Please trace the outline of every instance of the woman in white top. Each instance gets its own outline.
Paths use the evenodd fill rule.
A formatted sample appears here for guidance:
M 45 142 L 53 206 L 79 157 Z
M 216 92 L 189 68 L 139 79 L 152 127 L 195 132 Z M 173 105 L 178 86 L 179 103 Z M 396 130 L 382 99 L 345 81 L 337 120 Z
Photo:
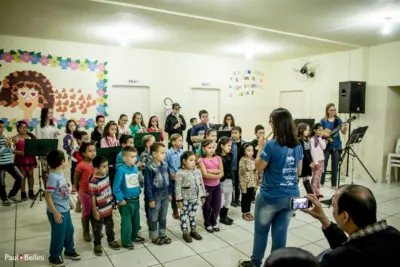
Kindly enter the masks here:
M 40 120 L 40 124 L 38 124 L 35 130 L 35 132 L 37 139 L 57 139 L 60 134 L 60 132 L 57 128 L 57 126 L 55 122 L 54 124 L 53 117 L 53 109 L 49 108 L 43 108 L 41 111 Z M 40 161 L 42 172 L 42 177 L 44 184 L 47 179 L 47 176 L 49 171 L 48 164 L 46 158 L 47 157 L 40 157 Z
M 57 126 L 55 122 L 54 124 L 53 117 L 53 110 L 50 108 L 43 108 L 41 111 L 40 120 L 40 124 L 38 124 L 35 130 L 35 134 L 38 140 L 39 139 L 57 139 L 60 133 L 57 129 Z

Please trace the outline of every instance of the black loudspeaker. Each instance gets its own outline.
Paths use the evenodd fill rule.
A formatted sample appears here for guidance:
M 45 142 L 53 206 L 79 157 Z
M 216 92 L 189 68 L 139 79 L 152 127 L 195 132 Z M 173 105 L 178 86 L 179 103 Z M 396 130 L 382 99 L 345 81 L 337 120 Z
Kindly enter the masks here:
M 366 86 L 366 82 L 354 81 L 350 81 L 346 82 L 339 82 L 339 113 L 365 113 L 365 102 Z

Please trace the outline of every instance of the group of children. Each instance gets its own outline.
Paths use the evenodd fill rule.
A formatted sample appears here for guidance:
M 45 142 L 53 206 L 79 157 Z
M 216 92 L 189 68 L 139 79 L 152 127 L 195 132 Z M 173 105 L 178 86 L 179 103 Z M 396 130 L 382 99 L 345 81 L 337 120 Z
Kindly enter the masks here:
M 173 134 L 169 137 L 171 148 L 167 149 L 163 143 L 156 142 L 153 135 L 145 135 L 142 141 L 144 149 L 140 156 L 135 148 L 132 130 L 136 133 L 143 130 L 141 114 L 135 114 L 135 126 L 128 128 L 124 126 L 125 116 L 121 116 L 118 123 L 111 121 L 105 124 L 105 118 L 100 115 L 96 117 L 97 126 L 92 133 L 90 142 L 88 133 L 78 130 L 76 123 L 72 120 L 67 122 L 63 147 L 71 163 L 71 194 L 78 193 L 77 212 L 82 212 L 83 239 L 91 243 L 90 224 L 93 232 L 94 251 L 95 255 L 102 255 L 101 234 L 103 225 L 105 225 L 108 244 L 110 248 L 117 250 L 121 248 L 134 249 L 133 243 L 145 241 L 138 233 L 140 228 L 139 199 L 144 186 L 144 204 L 150 239 L 156 245 L 171 244 L 171 238 L 166 235 L 167 214 L 169 202 L 172 202 L 173 218 L 180 219 L 183 238 L 186 242 L 203 239 L 196 229 L 196 215 L 199 204 L 203 205 L 204 226 L 209 233 L 219 231 L 218 218 L 220 223 L 230 225 L 234 222 L 228 215 L 229 207 L 241 205 L 243 219 L 250 221 L 255 220 L 249 211 L 262 174 L 257 173 L 255 163 L 259 138 L 264 137 L 264 126 L 257 125 L 255 129 L 256 140 L 245 142 L 241 139 L 242 129 L 229 122 L 231 137 L 222 137 L 217 141 L 217 131 L 212 128 L 205 129 L 203 139 L 194 150 L 186 151 L 182 149 L 183 137 L 179 134 Z M 46 200 L 48 207 L 48 215 L 52 228 L 49 261 L 55 266 L 63 266 L 61 254 L 65 245 L 65 256 L 76 260 L 81 257 L 75 252 L 73 244 L 73 230 L 69 210 L 73 206 L 70 202 L 70 192 L 63 171 L 66 161 L 63 151 L 51 151 L 47 159 L 51 171 L 46 182 Z M 95 155 L 98 148 L 116 147 L 122 146 L 122 151 L 117 155 L 115 163 L 110 162 L 104 157 Z M 121 245 L 115 241 L 113 214 L 114 207 L 118 207 L 121 217 Z M 26 167 L 29 186 L 29 196 L 33 196 L 33 182 L 29 180 L 29 171 L 36 167 L 35 157 L 23 161 Z M 28 138 L 33 138 L 24 127 L 17 125 L 18 133 L 17 143 Z M 152 117 L 151 124 L 157 129 L 159 123 Z M 15 196 L 17 189 L 13 188 L 8 197 Z M 9 147 L 8 140 L 4 140 L 5 147 Z M 191 120 L 192 126 L 197 122 Z

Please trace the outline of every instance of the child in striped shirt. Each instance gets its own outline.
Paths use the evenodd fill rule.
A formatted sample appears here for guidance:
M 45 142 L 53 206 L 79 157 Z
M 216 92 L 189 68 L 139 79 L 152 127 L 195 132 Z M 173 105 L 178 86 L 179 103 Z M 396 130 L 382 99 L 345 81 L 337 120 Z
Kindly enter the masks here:
M 102 256 L 101 234 L 104 223 L 106 229 L 107 241 L 110 248 L 116 250 L 120 250 L 120 245 L 115 240 L 114 225 L 112 216 L 113 210 L 113 197 L 108 174 L 108 162 L 106 158 L 102 156 L 97 156 L 93 159 L 94 175 L 89 184 L 89 193 L 92 198 L 91 205 L 92 203 L 92 224 L 94 239 L 94 254 L 97 256 Z

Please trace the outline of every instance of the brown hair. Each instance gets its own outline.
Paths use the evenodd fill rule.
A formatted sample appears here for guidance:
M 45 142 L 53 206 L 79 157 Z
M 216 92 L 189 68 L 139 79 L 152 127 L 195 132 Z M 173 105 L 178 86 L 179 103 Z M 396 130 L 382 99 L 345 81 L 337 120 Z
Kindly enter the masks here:
M 164 147 L 166 146 L 162 143 L 160 142 L 155 142 L 151 147 L 151 153 L 155 152 L 159 152 L 158 151 L 160 147 Z
M 7 76 L 4 80 L 0 93 L 0 105 L 7 106 L 14 107 L 18 105 L 19 95 L 19 90 L 25 87 L 36 90 L 38 93 L 38 104 L 40 108 L 52 108 L 54 104 L 54 94 L 52 89 L 53 87 L 49 80 L 42 74 L 38 72 L 34 71 L 15 71 Z
M 154 136 L 149 134 L 150 135 L 145 135 L 142 139 L 142 143 L 145 148 L 146 146 L 146 145 L 153 137 L 154 139 Z
M 137 125 L 136 122 L 136 116 L 140 115 L 142 118 L 142 120 L 140 126 L 146 128 L 146 124 L 145 126 L 143 115 L 139 112 L 135 112 L 132 117 L 131 126 L 135 126 Z
M 332 107 L 335 107 L 335 104 L 333 103 L 329 103 L 326 105 L 325 112 L 324 120 L 328 120 L 329 114 L 328 110 Z M 337 112 L 335 112 L 335 116 L 334 116 L 336 120 L 338 117 Z
M 180 138 L 182 138 L 182 135 L 178 134 L 179 133 L 175 133 L 171 135 L 170 139 L 171 143 L 174 141 L 175 141 Z

